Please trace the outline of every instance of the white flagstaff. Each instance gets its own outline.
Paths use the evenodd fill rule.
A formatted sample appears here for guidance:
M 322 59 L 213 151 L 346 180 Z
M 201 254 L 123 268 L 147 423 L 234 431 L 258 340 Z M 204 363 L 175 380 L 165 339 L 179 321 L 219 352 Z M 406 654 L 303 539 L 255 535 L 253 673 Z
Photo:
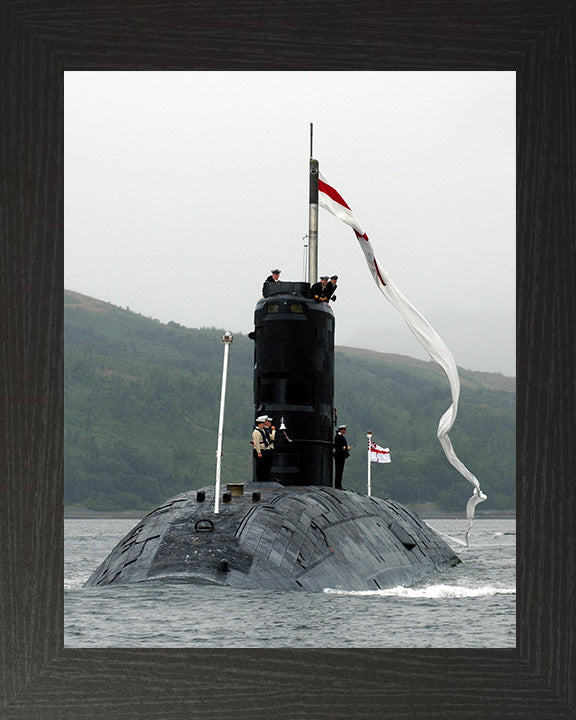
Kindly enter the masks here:
M 367 495 L 371 497 L 371 470 L 370 445 L 372 438 L 372 432 L 368 430 L 367 435 L 368 442 L 367 457 Z
M 229 352 L 230 346 L 233 341 L 233 336 L 231 332 L 227 332 L 221 337 L 224 344 L 224 355 L 221 393 L 220 410 L 218 436 L 216 466 L 215 496 L 214 513 L 219 514 L 219 504 L 220 484 L 221 466 L 223 431 L 226 386 Z

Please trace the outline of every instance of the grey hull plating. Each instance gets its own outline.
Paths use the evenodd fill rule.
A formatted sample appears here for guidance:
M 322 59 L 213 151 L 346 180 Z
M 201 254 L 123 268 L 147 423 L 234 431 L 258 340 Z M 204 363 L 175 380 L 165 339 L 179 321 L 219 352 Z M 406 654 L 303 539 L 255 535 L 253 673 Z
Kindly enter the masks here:
M 161 579 L 232 586 L 238 588 L 320 591 L 326 588 L 349 590 L 371 590 L 411 584 L 461 562 L 448 545 L 413 512 L 393 501 L 320 486 L 286 487 L 276 483 L 248 483 L 243 496 L 221 504 L 219 515 L 214 515 L 214 488 L 202 488 L 206 499 L 198 501 L 198 490 L 174 497 L 145 517 L 116 547 L 86 582 L 85 586 L 100 586 Z M 253 492 L 260 492 L 260 500 L 253 500 Z

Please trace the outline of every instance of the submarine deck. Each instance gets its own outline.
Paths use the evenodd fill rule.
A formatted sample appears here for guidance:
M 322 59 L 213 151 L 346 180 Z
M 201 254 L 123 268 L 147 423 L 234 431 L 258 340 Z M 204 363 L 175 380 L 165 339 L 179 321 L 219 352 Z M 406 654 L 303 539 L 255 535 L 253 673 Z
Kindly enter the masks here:
M 448 545 L 416 514 L 394 501 L 321 486 L 286 487 L 274 482 L 245 484 L 243 495 L 221 503 L 219 513 L 214 515 L 214 487 L 206 487 L 175 496 L 143 518 L 120 542 L 86 582 L 86 587 L 153 580 L 163 580 L 226 585 L 240 588 L 321 591 L 327 588 L 350 590 L 369 590 L 412 584 L 460 561 Z

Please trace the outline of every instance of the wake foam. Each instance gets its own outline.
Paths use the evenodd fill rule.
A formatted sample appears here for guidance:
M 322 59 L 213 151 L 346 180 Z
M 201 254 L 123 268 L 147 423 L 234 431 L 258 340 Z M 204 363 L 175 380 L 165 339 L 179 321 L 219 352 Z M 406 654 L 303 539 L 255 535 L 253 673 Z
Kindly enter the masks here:
M 508 595 L 516 593 L 516 587 L 507 587 L 501 588 L 489 585 L 474 588 L 463 586 L 439 584 L 420 588 L 412 588 L 401 586 L 386 589 L 359 591 L 348 591 L 329 588 L 325 588 L 323 592 L 329 594 L 364 596 L 398 597 L 435 599 L 440 598 L 457 598 L 488 597 L 498 595 Z

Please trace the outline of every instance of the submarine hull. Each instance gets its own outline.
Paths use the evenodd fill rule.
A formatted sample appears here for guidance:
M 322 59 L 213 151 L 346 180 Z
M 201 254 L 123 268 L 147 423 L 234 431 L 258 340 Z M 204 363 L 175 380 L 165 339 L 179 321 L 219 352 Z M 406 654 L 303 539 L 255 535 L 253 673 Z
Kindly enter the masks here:
M 316 592 L 327 588 L 345 590 L 373 590 L 411 584 L 461 562 L 448 545 L 412 511 L 394 501 L 321 486 L 285 487 L 275 482 L 246 484 L 243 495 L 222 503 L 218 514 L 214 514 L 214 487 L 208 487 L 176 496 L 146 516 L 125 536 L 85 583 L 85 588 L 153 580 L 178 581 L 255 589 L 280 589 Z

